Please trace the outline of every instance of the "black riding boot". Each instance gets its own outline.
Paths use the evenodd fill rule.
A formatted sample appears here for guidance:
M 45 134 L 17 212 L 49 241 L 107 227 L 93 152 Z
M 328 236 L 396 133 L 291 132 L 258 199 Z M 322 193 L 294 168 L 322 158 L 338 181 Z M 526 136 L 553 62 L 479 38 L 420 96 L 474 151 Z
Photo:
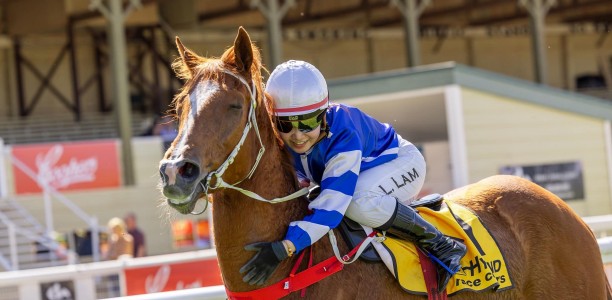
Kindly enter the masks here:
M 446 236 L 431 224 L 422 218 L 417 211 L 398 202 L 395 216 L 386 225 L 390 225 L 387 232 L 409 241 L 414 242 L 418 246 L 437 258 L 453 272 L 449 273 L 444 267 L 437 263 L 438 284 L 439 292 L 443 291 L 454 273 L 460 270 L 460 260 L 466 253 L 466 246 L 462 243 Z

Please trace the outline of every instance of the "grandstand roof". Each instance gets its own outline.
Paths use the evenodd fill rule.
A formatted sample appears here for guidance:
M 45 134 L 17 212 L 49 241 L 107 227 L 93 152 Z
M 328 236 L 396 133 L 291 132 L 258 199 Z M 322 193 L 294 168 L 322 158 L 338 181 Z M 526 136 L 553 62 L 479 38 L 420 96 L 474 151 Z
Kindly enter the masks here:
M 550 108 L 606 120 L 612 120 L 612 101 L 606 100 L 555 88 L 456 63 L 445 63 L 421 66 L 413 68 L 362 75 L 328 81 L 331 101 L 340 101 L 358 106 L 375 116 L 384 120 L 393 120 L 393 126 L 408 133 L 416 140 L 433 140 L 446 139 L 447 135 L 445 100 L 445 87 L 456 85 Z

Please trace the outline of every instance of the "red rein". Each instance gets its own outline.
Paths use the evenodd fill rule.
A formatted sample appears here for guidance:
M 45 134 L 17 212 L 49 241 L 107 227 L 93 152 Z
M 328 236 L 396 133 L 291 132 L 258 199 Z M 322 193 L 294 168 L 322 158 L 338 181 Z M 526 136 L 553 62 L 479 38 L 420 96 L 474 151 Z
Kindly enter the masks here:
M 342 270 L 345 265 L 334 256 L 312 267 L 312 250 L 310 250 L 309 268 L 301 272 L 296 274 L 297 269 L 301 263 L 305 253 L 305 251 L 301 254 L 288 277 L 272 285 L 260 289 L 244 292 L 232 292 L 226 289 L 228 299 L 233 300 L 247 300 L 270 299 L 278 299 L 286 296 L 295 291 L 302 290 L 302 296 L 305 295 L 305 288 L 324 279 L 329 276 Z M 361 244 L 361 243 L 343 257 L 343 260 L 348 261 L 354 256 Z M 373 231 L 369 236 L 373 236 L 377 233 Z

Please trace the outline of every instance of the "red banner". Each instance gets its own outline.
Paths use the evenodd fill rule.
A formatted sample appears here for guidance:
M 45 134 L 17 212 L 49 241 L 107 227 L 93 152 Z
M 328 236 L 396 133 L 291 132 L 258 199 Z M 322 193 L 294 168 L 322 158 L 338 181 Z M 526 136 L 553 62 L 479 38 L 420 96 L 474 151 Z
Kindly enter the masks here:
M 12 156 L 27 166 L 39 182 L 43 182 L 59 191 L 78 190 L 99 188 L 116 187 L 120 186 L 120 169 L 116 141 L 106 140 L 104 141 L 25 145 L 16 145 L 12 147 Z M 42 190 L 38 183 L 13 163 L 13 171 L 16 194 L 35 193 L 40 193 Z
M 170 264 L 166 264 L 159 266 L 128 269 L 124 270 L 126 282 L 127 295 L 133 295 L 144 294 L 193 288 L 211 286 L 217 286 L 223 284 L 221 275 L 216 258 L 209 259 L 182 263 Z

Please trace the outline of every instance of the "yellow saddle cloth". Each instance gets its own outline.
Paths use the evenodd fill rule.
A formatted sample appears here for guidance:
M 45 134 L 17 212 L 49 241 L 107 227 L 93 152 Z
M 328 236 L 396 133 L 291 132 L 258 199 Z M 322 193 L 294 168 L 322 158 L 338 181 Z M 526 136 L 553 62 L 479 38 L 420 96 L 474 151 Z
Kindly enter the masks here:
M 512 281 L 503 256 L 496 242 L 475 214 L 471 210 L 450 201 L 444 200 L 445 205 L 438 212 L 425 207 L 417 208 L 421 216 L 446 235 L 463 241 L 467 247 L 467 254 L 461 260 L 462 268 L 450 280 L 446 290 L 448 295 L 463 291 L 505 290 L 513 287 Z M 389 251 L 393 260 L 394 274 L 403 288 L 408 292 L 415 294 L 427 294 L 427 290 L 422 272 L 416 247 L 410 242 L 394 238 L 388 238 L 382 243 Z

